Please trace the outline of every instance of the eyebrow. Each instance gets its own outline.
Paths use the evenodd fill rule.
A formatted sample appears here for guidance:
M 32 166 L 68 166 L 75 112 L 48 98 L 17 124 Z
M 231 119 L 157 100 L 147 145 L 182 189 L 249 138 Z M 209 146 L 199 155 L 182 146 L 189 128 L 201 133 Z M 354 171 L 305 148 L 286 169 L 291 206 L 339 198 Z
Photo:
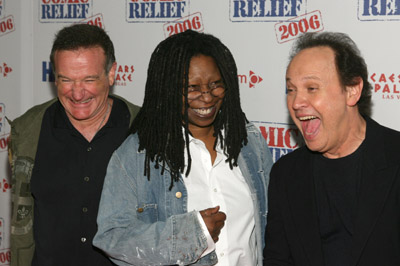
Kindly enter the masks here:
M 97 75 L 90 75 L 85 77 L 81 80 L 88 79 L 97 79 L 101 78 Z M 72 79 L 66 76 L 59 74 L 58 73 L 57 78 L 62 78 L 69 79 L 73 80 Z
M 319 77 L 315 76 L 307 76 L 305 77 L 304 77 L 300 80 L 318 80 L 320 81 L 321 79 Z M 290 77 L 286 77 L 286 82 L 292 81 L 291 80 L 291 78 Z

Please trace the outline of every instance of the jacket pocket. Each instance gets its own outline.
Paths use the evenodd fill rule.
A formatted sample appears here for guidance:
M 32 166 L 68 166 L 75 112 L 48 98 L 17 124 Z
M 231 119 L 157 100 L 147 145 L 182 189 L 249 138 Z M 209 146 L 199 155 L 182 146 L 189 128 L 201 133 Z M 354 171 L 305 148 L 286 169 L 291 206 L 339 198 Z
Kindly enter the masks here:
M 137 206 L 136 205 L 136 210 L 138 219 L 144 222 L 149 223 L 153 223 L 157 221 L 158 221 L 158 213 L 157 204 L 141 204 Z

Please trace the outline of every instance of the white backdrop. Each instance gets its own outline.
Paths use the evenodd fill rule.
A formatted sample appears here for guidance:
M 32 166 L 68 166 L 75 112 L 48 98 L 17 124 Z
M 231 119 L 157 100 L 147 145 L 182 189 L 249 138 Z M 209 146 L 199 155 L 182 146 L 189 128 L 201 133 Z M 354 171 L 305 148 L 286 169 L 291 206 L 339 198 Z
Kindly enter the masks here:
M 299 133 L 289 120 L 285 104 L 285 74 L 289 48 L 302 31 L 340 31 L 348 33 L 358 45 L 369 67 L 370 79 L 373 85 L 373 118 L 384 125 L 400 130 L 399 108 L 400 104 L 400 77 L 398 43 L 400 39 L 397 33 L 400 25 L 400 2 L 395 0 L 189 0 L 34 0 L 30 1 L 16 0 L 0 0 L 0 266 L 9 264 L 9 212 L 10 176 L 7 161 L 6 143 L 10 129 L 4 118 L 14 119 L 31 107 L 55 97 L 55 91 L 50 71 L 49 54 L 55 33 L 61 28 L 71 23 L 86 22 L 105 28 L 114 42 L 118 65 L 117 82 L 113 91 L 138 105 L 142 104 L 148 62 L 151 54 L 157 44 L 168 36 L 188 28 L 213 34 L 229 47 L 235 58 L 238 68 L 242 106 L 248 118 L 259 126 L 270 147 L 275 159 L 297 147 L 299 143 L 295 138 Z

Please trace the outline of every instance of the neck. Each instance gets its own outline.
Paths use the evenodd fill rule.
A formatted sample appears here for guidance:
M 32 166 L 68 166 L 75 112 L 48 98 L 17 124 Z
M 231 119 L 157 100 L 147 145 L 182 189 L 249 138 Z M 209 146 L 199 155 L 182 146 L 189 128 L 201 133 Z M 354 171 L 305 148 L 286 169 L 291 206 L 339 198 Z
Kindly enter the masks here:
M 362 116 L 358 112 L 354 115 L 349 117 L 344 125 L 345 127 L 349 128 L 346 135 L 340 140 L 341 144 L 337 150 L 325 153 L 323 155 L 328 158 L 332 159 L 339 158 L 347 156 L 351 154 L 357 150 L 364 140 L 366 135 L 366 122 Z
M 204 128 L 197 127 L 193 127 L 189 125 L 189 130 L 194 138 L 201 140 L 204 142 L 207 142 L 207 140 L 214 139 L 215 141 L 215 137 L 213 136 L 214 132 L 214 127 L 212 126 Z

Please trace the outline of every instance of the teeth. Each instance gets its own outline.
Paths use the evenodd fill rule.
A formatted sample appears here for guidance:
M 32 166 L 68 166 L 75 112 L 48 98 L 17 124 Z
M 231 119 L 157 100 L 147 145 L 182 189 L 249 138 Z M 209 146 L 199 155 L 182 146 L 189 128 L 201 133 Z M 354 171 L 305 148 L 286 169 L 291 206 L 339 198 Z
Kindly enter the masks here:
M 211 113 L 213 109 L 213 107 L 211 108 L 205 108 L 197 109 L 193 109 L 195 112 L 200 114 L 201 115 L 206 115 Z
M 299 117 L 299 120 L 302 121 L 315 119 L 318 117 L 314 116 L 305 116 L 303 117 Z
M 93 99 L 92 97 L 90 98 L 89 98 L 83 101 L 77 101 L 71 100 L 76 104 L 82 104 L 87 103 Z

